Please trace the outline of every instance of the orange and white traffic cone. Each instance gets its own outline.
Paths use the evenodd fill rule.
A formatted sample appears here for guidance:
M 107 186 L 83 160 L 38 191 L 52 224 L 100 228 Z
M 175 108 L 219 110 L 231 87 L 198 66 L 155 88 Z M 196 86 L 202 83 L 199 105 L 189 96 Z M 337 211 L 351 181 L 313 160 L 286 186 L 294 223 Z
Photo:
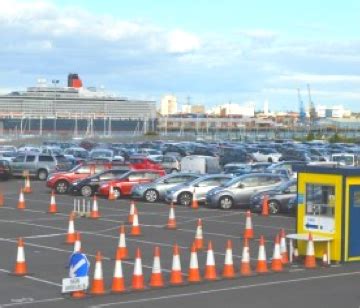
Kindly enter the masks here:
M 66 243 L 69 244 L 74 244 L 76 240 L 75 228 L 74 223 L 74 214 L 72 211 L 70 214 L 69 221 L 68 230 L 66 238 Z
M 116 257 L 113 276 L 112 282 L 112 286 L 111 291 L 114 293 L 121 293 L 125 291 L 125 283 L 123 275 L 122 266 L 122 262 L 120 258 Z
M 244 233 L 243 235 L 244 239 L 252 239 L 254 237 L 254 233 L 252 223 L 251 216 L 251 212 L 248 210 L 246 213 L 246 220 Z
M 141 253 L 140 248 L 137 248 L 135 257 L 134 270 L 132 278 L 132 289 L 135 290 L 142 290 L 145 288 L 144 283 L 144 278 L 142 270 L 142 264 Z
M 24 276 L 28 274 L 27 269 L 27 265 L 25 259 L 24 243 L 22 238 L 19 238 L 18 241 L 17 256 L 16 263 L 14 269 L 13 274 L 17 276 Z
M 28 194 L 32 193 L 32 191 L 30 181 L 30 177 L 28 176 L 26 176 L 25 181 L 25 185 L 23 191 L 24 193 Z
M 243 247 L 241 263 L 240 270 L 240 274 L 243 276 L 249 276 L 252 274 L 250 262 L 250 255 L 248 239 L 246 238 L 245 237 Z
M 188 282 L 199 282 L 201 281 L 199 268 L 198 263 L 197 250 L 195 242 L 192 245 L 191 249 L 190 264 L 188 274 Z
M 94 195 L 93 200 L 92 210 L 91 210 L 90 214 L 90 218 L 95 219 L 96 219 L 100 218 L 100 214 L 99 212 L 97 199 L 96 195 Z
M 269 202 L 269 197 L 268 195 L 264 195 L 263 201 L 262 204 L 262 210 L 261 215 L 266 217 L 269 216 L 269 205 L 268 200 Z
M 128 217 L 128 223 L 131 224 L 133 223 L 133 219 L 135 211 L 136 206 L 135 205 L 134 201 L 131 201 L 130 205 L 130 209 Z
M 196 195 L 195 188 L 192 195 L 192 197 L 191 208 L 194 209 L 198 209 L 199 207 L 198 201 Z
M 266 255 L 265 242 L 264 236 L 262 235 L 261 234 L 259 243 L 258 260 L 256 270 L 257 273 L 267 273 L 268 271 Z
M 210 242 L 209 240 L 208 245 L 207 256 L 205 270 L 204 278 L 207 280 L 217 280 L 217 274 L 215 262 L 214 253 L 211 240 Z
M 117 199 L 116 198 L 114 192 L 114 188 L 112 184 L 110 184 L 109 191 L 108 199 L 109 201 L 113 201 Z
M 282 259 L 282 263 L 285 265 L 287 265 L 289 262 L 288 252 L 287 250 L 286 237 L 285 230 L 282 228 L 280 232 L 280 251 Z
M 202 222 L 201 218 L 199 218 L 197 224 L 196 232 L 195 237 L 195 241 L 196 249 L 198 250 L 202 250 L 204 248 L 203 231 L 202 226 Z
M 179 248 L 177 244 L 175 244 L 173 248 L 172 271 L 171 269 L 170 280 L 170 284 L 173 285 L 179 285 L 183 284 L 183 278 L 181 268 L 181 264 L 180 257 Z
M 105 294 L 104 280 L 103 277 L 102 260 L 102 256 L 100 252 L 99 251 L 96 253 L 95 264 L 94 277 L 92 283 L 91 290 L 91 294 L 96 295 L 101 295 Z
M 132 226 L 131 231 L 131 236 L 140 236 L 141 234 L 141 229 L 139 223 L 138 216 L 138 212 L 136 208 L 135 207 L 135 212 L 134 214 Z
M 283 271 L 283 267 L 281 254 L 280 249 L 280 242 L 279 235 L 277 235 L 275 239 L 275 241 L 273 255 L 271 267 L 272 271 L 276 272 L 280 272 Z
M 158 288 L 164 287 L 163 277 L 161 269 L 160 254 L 160 249 L 157 245 L 154 249 L 154 255 L 152 271 L 149 284 L 151 287 Z
M 2 190 L 0 190 L 0 207 L 4 206 L 4 195 Z
M 126 245 L 126 239 L 125 230 L 125 226 L 123 225 L 120 227 L 119 238 L 118 246 L 116 252 L 116 259 L 118 259 L 123 260 L 128 259 L 128 249 Z
M 316 262 L 315 255 L 314 244 L 312 234 L 310 231 L 308 238 L 308 241 L 306 250 L 305 263 L 305 268 L 312 269 L 312 268 L 316 268 Z
M 18 201 L 17 208 L 22 210 L 26 208 L 26 205 L 24 195 L 22 189 L 20 189 L 19 199 Z
M 232 241 L 228 239 L 227 243 L 225 256 L 225 260 L 224 265 L 223 272 L 222 276 L 225 278 L 234 278 L 235 276 L 235 271 L 233 261 L 232 245 Z
M 48 213 L 50 214 L 54 214 L 58 212 L 57 210 L 57 206 L 55 198 L 55 194 L 53 190 L 52 189 L 50 204 L 49 203 Z
M 177 226 L 175 215 L 175 212 L 173 204 L 171 204 L 169 212 L 169 216 L 166 228 L 170 230 L 174 230 L 178 227 Z
M 74 253 L 77 252 L 81 252 L 81 237 L 80 232 L 76 232 L 76 239 L 74 245 Z

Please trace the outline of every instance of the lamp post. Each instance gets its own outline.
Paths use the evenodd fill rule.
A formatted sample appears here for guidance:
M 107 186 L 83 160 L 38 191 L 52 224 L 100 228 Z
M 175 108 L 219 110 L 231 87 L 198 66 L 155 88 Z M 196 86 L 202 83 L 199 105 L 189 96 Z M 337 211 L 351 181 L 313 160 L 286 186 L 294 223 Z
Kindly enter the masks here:
M 57 118 L 56 114 L 56 110 L 57 96 L 57 84 L 59 84 L 59 80 L 53 79 L 52 82 L 53 86 L 54 84 L 55 90 L 55 98 L 53 102 L 53 106 L 52 110 L 54 117 L 54 129 L 55 135 L 57 130 L 56 123 Z

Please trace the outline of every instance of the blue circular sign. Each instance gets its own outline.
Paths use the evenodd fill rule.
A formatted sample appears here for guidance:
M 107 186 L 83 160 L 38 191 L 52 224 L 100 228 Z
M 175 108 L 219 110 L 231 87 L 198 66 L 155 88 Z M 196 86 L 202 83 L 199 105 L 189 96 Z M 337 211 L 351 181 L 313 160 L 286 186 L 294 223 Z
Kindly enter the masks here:
M 69 277 L 71 278 L 88 276 L 90 265 L 90 263 L 87 258 L 85 254 L 78 252 L 77 252 L 71 255 L 69 262 Z

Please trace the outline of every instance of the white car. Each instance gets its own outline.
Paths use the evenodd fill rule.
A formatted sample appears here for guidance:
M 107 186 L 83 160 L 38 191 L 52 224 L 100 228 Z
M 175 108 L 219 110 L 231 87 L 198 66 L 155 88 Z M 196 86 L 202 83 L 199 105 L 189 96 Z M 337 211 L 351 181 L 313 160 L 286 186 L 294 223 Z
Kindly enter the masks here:
M 253 153 L 252 154 L 256 161 L 259 162 L 278 162 L 280 157 L 281 157 L 281 153 L 278 152 L 272 149 L 267 149 L 259 149 L 257 152 Z

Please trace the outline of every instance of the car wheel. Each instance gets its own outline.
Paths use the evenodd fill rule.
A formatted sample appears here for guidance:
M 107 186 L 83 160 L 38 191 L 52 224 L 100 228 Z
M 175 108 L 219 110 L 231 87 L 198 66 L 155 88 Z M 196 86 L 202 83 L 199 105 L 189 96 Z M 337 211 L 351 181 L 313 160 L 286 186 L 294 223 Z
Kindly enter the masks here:
M 56 182 L 54 187 L 56 192 L 57 193 L 59 194 L 63 194 L 67 193 L 69 187 L 69 183 L 68 182 L 64 180 L 59 180 L 61 181 Z
M 81 195 L 85 197 L 89 197 L 92 196 L 93 192 L 91 186 L 87 185 L 86 185 L 82 187 L 81 190 Z
M 158 200 L 158 193 L 157 191 L 153 189 L 151 189 L 147 190 L 144 194 L 144 199 L 148 202 L 154 203 L 155 202 Z
M 43 169 L 40 169 L 38 172 L 37 176 L 39 180 L 44 181 L 47 179 L 48 175 L 48 174 L 47 170 Z
M 270 163 L 274 162 L 273 161 L 273 160 L 270 156 L 268 159 L 269 164 Z
M 280 211 L 280 206 L 279 202 L 278 202 L 275 200 L 270 200 L 268 204 L 269 206 L 269 210 L 270 214 L 275 214 L 275 215 L 279 213 Z
M 119 188 L 114 188 L 113 190 L 115 198 L 115 199 L 119 199 L 121 196 L 121 192 Z
M 219 203 L 219 207 L 224 210 L 228 210 L 233 208 L 234 202 L 232 198 L 228 196 L 224 196 L 220 198 Z
M 180 194 L 178 198 L 178 203 L 184 206 L 190 206 L 192 202 L 193 197 L 191 193 L 189 192 L 184 192 Z

